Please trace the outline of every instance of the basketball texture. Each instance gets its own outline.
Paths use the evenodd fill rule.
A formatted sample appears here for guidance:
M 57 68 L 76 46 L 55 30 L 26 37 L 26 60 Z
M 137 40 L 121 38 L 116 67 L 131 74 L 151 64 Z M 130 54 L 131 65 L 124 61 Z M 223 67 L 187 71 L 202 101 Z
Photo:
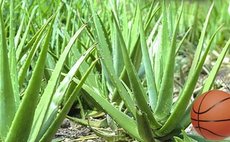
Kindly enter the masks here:
M 210 91 L 205 93 L 201 95 L 194 101 L 191 111 L 191 121 L 193 126 L 197 132 L 205 138 L 211 140 L 221 140 L 225 138 L 230 136 L 230 94 L 227 93 L 223 91 L 217 90 L 212 90 Z

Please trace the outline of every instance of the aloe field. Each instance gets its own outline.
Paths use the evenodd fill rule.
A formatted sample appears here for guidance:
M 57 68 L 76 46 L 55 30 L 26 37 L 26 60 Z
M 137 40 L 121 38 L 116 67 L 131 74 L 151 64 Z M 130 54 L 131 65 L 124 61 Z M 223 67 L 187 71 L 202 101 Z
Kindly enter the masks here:
M 201 94 L 213 89 L 220 89 L 230 92 L 230 4 L 228 0 L 183 0 L 76 0 L 0 0 L 0 142 L 76 142 L 81 141 L 90 142 L 94 141 L 125 142 L 211 142 L 196 133 L 191 125 L 190 112 L 194 99 Z M 229 142 L 228 137 L 224 141 Z

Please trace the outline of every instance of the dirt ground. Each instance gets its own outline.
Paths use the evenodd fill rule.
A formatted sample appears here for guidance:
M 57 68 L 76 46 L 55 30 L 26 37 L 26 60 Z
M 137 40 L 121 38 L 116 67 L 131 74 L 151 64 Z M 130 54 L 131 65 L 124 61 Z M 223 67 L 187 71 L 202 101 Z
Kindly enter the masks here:
M 52 142 L 104 142 L 106 141 L 96 135 L 90 128 L 79 124 L 77 124 L 67 119 L 65 119 L 55 135 L 55 137 Z

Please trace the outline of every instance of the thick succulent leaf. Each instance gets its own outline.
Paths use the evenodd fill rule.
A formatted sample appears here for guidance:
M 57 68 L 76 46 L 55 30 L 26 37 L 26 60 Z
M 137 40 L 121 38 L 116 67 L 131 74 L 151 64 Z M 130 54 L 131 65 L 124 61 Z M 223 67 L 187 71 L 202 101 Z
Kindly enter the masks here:
M 154 142 L 155 140 L 154 141 L 154 136 L 152 130 L 150 126 L 151 126 L 148 119 L 146 114 L 141 112 L 140 110 L 137 110 L 137 125 L 139 134 L 143 140 L 143 142 Z
M 152 109 L 153 110 L 154 110 L 157 103 L 158 94 L 157 93 L 155 81 L 155 78 L 152 66 L 151 67 L 151 62 L 147 46 L 145 37 L 144 30 L 141 18 L 141 14 L 139 6 L 137 11 L 139 16 L 138 15 L 139 21 L 139 25 L 140 25 L 139 29 L 140 33 L 141 49 L 143 57 L 143 62 L 145 70 L 146 77 L 148 89 L 148 97 L 149 103 Z
M 10 127 L 16 111 L 17 110 L 16 106 L 14 93 L 10 75 L 9 62 L 8 56 L 8 52 L 5 30 L 5 28 L 2 14 L 2 10 L 0 7 L 0 139 L 4 140 L 5 139 Z
M 212 69 L 208 76 L 208 77 L 205 81 L 205 82 L 202 92 L 206 92 L 206 91 L 210 90 L 215 80 L 217 74 L 219 70 L 223 60 L 228 51 L 229 51 L 230 47 L 230 38 L 225 45 L 225 46 L 222 51 L 220 55 L 215 63 L 215 64 Z
M 70 40 L 65 49 L 61 55 L 57 63 L 50 79 L 38 104 L 38 106 L 36 109 L 33 125 L 33 129 L 34 131 L 32 135 L 30 137 L 34 138 L 37 136 L 40 129 L 41 128 L 48 110 L 50 104 L 53 96 L 53 94 L 56 88 L 60 74 L 66 58 L 71 48 L 82 31 L 84 30 L 85 26 L 84 24 L 80 29 L 76 31 L 76 32 Z
M 210 50 L 211 44 L 215 36 L 220 29 L 219 27 L 214 34 L 213 34 L 208 43 L 207 47 L 204 52 L 202 56 L 198 62 L 196 66 L 195 71 L 191 69 L 190 70 L 188 78 L 186 83 L 182 91 L 180 94 L 179 98 L 175 105 L 175 108 L 170 116 L 167 120 L 163 127 L 158 131 L 160 135 L 164 135 L 168 133 L 173 130 L 180 121 L 183 116 L 188 105 L 190 99 L 193 92 L 200 73 L 205 60 Z M 196 52 L 201 52 L 203 51 L 201 51 L 197 49 Z M 196 62 L 196 60 L 192 61 L 195 62 Z M 203 32 L 205 32 L 204 30 Z M 199 53 L 195 53 L 197 54 Z
M 10 24 L 9 47 L 9 60 L 10 68 L 11 80 L 14 94 L 15 98 L 15 103 L 17 107 L 17 109 L 20 103 L 19 87 L 18 80 L 17 62 L 16 55 L 16 50 L 14 42 L 15 34 L 15 28 L 14 28 L 16 24 L 15 24 L 14 20 L 15 16 L 14 11 L 14 0 L 10 0 Z
M 85 73 L 78 84 L 75 88 L 73 92 L 69 92 L 71 93 L 67 100 L 63 106 L 64 107 L 59 108 L 59 111 L 56 115 L 55 113 L 56 117 L 53 119 L 52 123 L 48 124 L 49 127 L 48 128 L 45 132 L 41 139 L 39 137 L 36 141 L 43 142 L 51 141 L 54 135 L 69 111 L 74 102 L 76 97 L 80 95 L 80 93 L 79 93 L 82 87 L 82 86 L 87 78 L 90 72 L 96 64 L 97 60 L 95 61 L 94 61 Z M 92 48 L 88 50 L 85 55 L 83 55 L 77 62 L 79 63 L 83 61 L 81 60 L 85 61 L 84 60 L 91 52 L 93 48 Z M 70 75 L 73 73 L 70 73 L 75 71 L 75 70 L 74 66 L 67 75 L 66 77 L 69 78 L 69 74 Z
M 100 94 L 92 88 L 86 84 L 85 83 L 82 87 L 88 94 L 89 95 L 101 106 L 103 110 L 109 114 L 114 120 L 115 121 L 129 134 L 135 138 L 139 140 L 142 140 L 138 132 L 137 125 L 135 121 L 127 115 L 121 111 L 119 110 L 109 102 L 108 102 L 106 98 L 105 98 Z M 73 80 L 78 84 L 80 82 L 76 79 Z
M 44 32 L 45 30 L 52 19 L 53 18 L 49 18 L 47 23 L 43 25 L 41 29 L 39 30 L 39 34 L 37 34 L 33 37 L 35 38 L 36 38 L 36 39 L 33 44 L 25 61 L 21 68 L 20 67 L 18 80 L 19 82 L 19 86 L 22 86 L 23 83 L 25 78 L 26 78 L 26 74 L 30 66 L 33 59 L 33 58 L 37 52 L 37 49 L 38 51 L 40 45 L 43 40 L 44 36 L 43 38 Z
M 9 132 L 7 136 L 6 142 L 26 142 L 29 136 L 32 125 L 36 107 L 37 107 L 37 103 L 39 100 L 39 93 L 42 80 L 46 57 L 49 45 L 49 43 L 52 31 L 52 23 L 51 25 L 48 32 L 46 36 L 44 45 L 41 51 L 37 62 L 31 78 L 25 92 L 25 94 L 20 105 L 12 124 L 12 125 Z M 50 22 L 52 21 L 47 21 Z
M 91 9 L 93 13 L 93 18 L 96 31 L 97 37 L 99 43 L 98 50 L 102 60 L 103 66 L 108 74 L 114 86 L 118 89 L 118 93 L 125 103 L 126 107 L 130 110 L 133 115 L 135 116 L 135 109 L 134 111 L 135 106 L 132 100 L 132 99 L 125 89 L 120 80 L 118 76 L 116 76 L 116 74 L 112 65 L 113 65 L 112 60 L 111 53 L 110 53 L 108 44 L 106 39 L 105 34 L 102 27 L 102 23 L 101 23 L 92 6 L 92 3 L 91 5 Z
M 21 53 L 25 44 L 26 40 L 27 37 L 30 29 L 31 23 L 36 13 L 35 13 L 38 7 L 39 6 L 35 6 L 32 11 L 31 14 L 29 21 L 27 25 L 26 30 L 23 35 L 22 40 L 21 38 L 20 43 L 18 47 L 17 46 L 16 56 L 17 60 L 20 60 L 21 55 L 22 57 Z
M 165 119 L 170 113 L 172 106 L 173 97 L 174 77 L 175 55 L 174 57 L 176 50 L 176 43 L 177 31 L 178 33 L 180 19 L 183 11 L 183 5 L 182 3 L 182 8 L 178 19 L 176 21 L 175 29 L 174 29 L 172 37 L 172 42 L 171 40 L 170 46 L 166 47 L 168 51 L 165 56 L 167 57 L 165 61 L 165 63 L 166 63 L 164 68 L 162 81 L 161 86 L 159 91 L 158 100 L 155 111 L 156 118 L 160 120 Z
M 120 28 L 119 29 L 118 24 L 116 20 L 117 19 L 114 19 L 116 24 L 116 28 L 118 32 L 119 38 L 121 44 L 120 48 L 122 49 L 122 53 L 126 70 L 130 83 L 131 84 L 134 95 L 134 97 L 136 101 L 138 108 L 142 111 L 146 113 L 148 117 L 153 128 L 159 128 L 160 124 L 156 121 L 146 99 L 147 99 L 147 95 L 144 89 L 138 76 L 133 64 L 132 63 L 127 50 L 124 40 L 123 36 L 122 36 Z
M 57 88 L 54 94 L 51 102 L 45 117 L 45 119 L 39 133 L 37 138 L 35 139 L 41 139 L 38 137 L 42 137 L 42 136 L 50 126 L 52 124 L 56 117 L 59 111 L 60 106 L 61 106 L 66 103 L 64 101 L 65 97 L 69 98 L 68 97 L 67 95 L 66 97 L 66 93 L 69 87 L 74 76 L 79 69 L 81 64 L 85 61 L 94 49 L 94 45 L 93 47 L 89 48 L 86 53 L 81 56 L 74 65 L 73 65 L 68 73 Z M 34 141 L 32 138 L 31 141 Z
M 189 73 L 191 73 L 195 71 L 199 61 L 200 60 L 203 47 L 204 42 L 205 40 L 205 36 L 208 24 L 210 17 L 214 4 L 215 3 L 213 3 L 210 8 L 206 17 L 206 19 L 203 26 L 199 40 L 197 48 L 197 52 L 195 52 L 194 60 L 193 62 L 190 70 L 193 70 Z
M 190 32 L 192 28 L 190 27 L 185 34 L 179 43 L 175 53 L 175 57 L 182 46 L 183 43 Z

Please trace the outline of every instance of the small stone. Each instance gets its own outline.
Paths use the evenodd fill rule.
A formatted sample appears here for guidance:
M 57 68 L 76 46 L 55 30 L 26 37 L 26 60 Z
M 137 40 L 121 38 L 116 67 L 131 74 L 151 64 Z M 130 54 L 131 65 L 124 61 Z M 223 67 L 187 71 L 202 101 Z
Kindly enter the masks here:
M 64 119 L 64 120 L 61 125 L 61 128 L 66 128 L 70 127 L 70 121 L 68 119 Z

